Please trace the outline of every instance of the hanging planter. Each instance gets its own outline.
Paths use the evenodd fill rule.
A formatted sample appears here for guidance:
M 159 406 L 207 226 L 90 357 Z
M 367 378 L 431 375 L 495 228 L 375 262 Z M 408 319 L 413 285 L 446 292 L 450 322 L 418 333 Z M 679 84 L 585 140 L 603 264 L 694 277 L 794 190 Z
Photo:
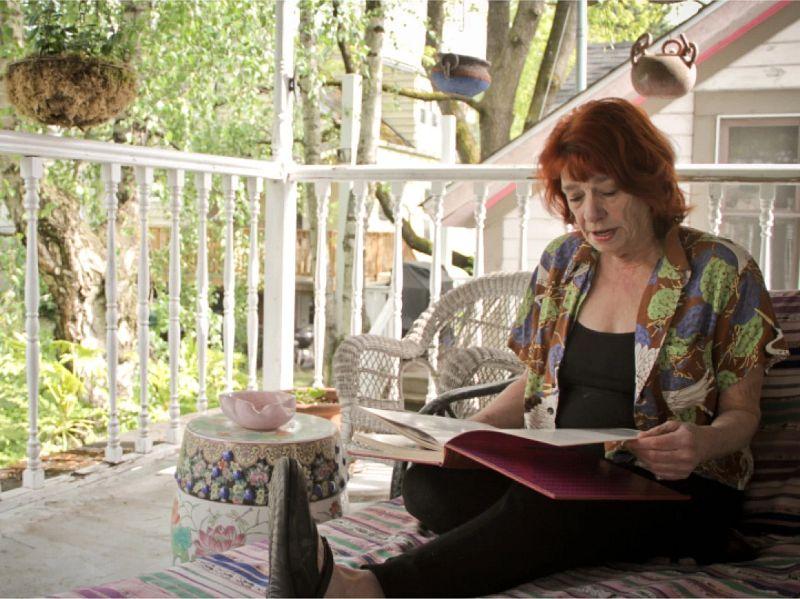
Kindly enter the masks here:
M 111 119 L 127 108 L 136 96 L 137 81 L 135 73 L 127 66 L 98 58 L 70 54 L 56 55 L 32 56 L 9 65 L 5 79 L 9 99 L 20 114 L 34 119 L 43 124 L 85 129 Z
M 663 43 L 660 54 L 647 54 L 646 50 L 652 45 L 652 37 L 648 32 L 639 37 L 631 48 L 631 78 L 633 86 L 638 93 L 646 97 L 675 98 L 684 95 L 693 89 L 696 81 L 697 71 L 695 63 L 697 55 L 697 45 L 688 41 L 684 35 L 680 33 L 680 39 L 669 39 Z
M 489 71 L 491 64 L 487 61 L 479 58 L 458 54 L 446 53 L 439 56 L 440 60 L 433 68 L 431 72 L 431 79 L 435 88 L 441 92 L 469 97 L 474 96 L 488 89 L 491 83 L 491 77 Z

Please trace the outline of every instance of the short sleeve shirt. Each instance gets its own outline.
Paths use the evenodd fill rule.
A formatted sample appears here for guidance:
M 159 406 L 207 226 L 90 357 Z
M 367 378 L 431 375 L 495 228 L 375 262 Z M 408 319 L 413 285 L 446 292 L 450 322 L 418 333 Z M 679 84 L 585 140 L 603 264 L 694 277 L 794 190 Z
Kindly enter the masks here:
M 788 355 L 786 343 L 776 323 L 774 311 L 757 264 L 745 250 L 731 241 L 689 228 L 676 226 L 665 235 L 664 253 L 653 270 L 640 303 L 635 332 L 635 392 L 632 398 L 634 420 L 638 429 L 647 430 L 670 419 L 704 425 L 716 417 L 720 393 L 743 378 L 755 366 L 766 368 Z M 558 373 L 570 331 L 591 286 L 599 254 L 577 231 L 550 242 L 532 279 L 510 337 L 509 346 L 529 368 L 525 394 L 525 426 L 554 429 L 558 398 Z M 752 453 L 747 449 L 698 465 L 696 473 L 742 490 L 753 473 Z M 617 446 L 607 446 L 607 458 L 618 460 L 632 459 Z

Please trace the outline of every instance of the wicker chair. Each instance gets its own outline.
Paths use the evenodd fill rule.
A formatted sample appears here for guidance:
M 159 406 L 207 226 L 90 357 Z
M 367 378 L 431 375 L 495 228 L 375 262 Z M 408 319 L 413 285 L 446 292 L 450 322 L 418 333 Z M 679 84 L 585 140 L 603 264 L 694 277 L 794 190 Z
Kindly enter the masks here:
M 432 375 L 436 395 L 462 387 L 505 380 L 521 373 L 523 369 L 518 359 L 506 346 L 510 329 L 531 279 L 531 272 L 489 274 L 466 283 L 445 294 L 419 317 L 402 340 L 367 334 L 349 337 L 337 348 L 333 363 L 334 381 L 342 411 L 342 435 L 346 446 L 350 442 L 353 432 L 384 432 L 372 420 L 355 410 L 354 405 L 396 409 L 405 409 L 402 383 L 403 373 L 411 363 L 422 364 Z M 456 416 L 462 417 L 476 411 L 493 398 L 494 394 L 458 403 Z M 434 349 L 438 337 L 438 352 Z

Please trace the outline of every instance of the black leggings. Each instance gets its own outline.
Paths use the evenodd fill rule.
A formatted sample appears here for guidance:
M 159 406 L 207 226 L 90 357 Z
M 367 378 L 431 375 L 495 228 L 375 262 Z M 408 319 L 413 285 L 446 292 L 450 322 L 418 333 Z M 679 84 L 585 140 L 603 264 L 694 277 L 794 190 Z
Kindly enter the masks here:
M 689 502 L 555 501 L 489 470 L 454 470 L 416 465 L 410 468 L 404 482 L 403 495 L 407 510 L 425 526 L 440 535 L 427 543 L 381 564 L 364 566 L 374 572 L 386 596 L 477 596 L 500 592 L 532 579 L 573 567 L 594 565 L 613 560 L 640 561 L 659 555 L 674 556 L 690 555 L 703 562 L 720 560 L 727 529 L 736 517 L 741 500 L 741 493 L 718 483 L 693 476 L 672 486 L 693 496 Z

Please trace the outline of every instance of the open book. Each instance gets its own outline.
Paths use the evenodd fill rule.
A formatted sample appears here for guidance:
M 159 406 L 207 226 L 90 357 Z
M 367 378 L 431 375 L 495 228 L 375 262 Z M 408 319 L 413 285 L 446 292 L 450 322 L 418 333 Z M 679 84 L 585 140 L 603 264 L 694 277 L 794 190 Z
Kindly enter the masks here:
M 679 500 L 687 497 L 633 472 L 602 459 L 575 450 L 576 446 L 633 439 L 639 432 L 633 429 L 502 429 L 478 422 L 409 412 L 358 407 L 376 419 L 397 434 L 379 434 L 355 433 L 348 453 L 357 456 L 406 461 L 453 468 L 490 468 L 553 499 L 636 500 Z

